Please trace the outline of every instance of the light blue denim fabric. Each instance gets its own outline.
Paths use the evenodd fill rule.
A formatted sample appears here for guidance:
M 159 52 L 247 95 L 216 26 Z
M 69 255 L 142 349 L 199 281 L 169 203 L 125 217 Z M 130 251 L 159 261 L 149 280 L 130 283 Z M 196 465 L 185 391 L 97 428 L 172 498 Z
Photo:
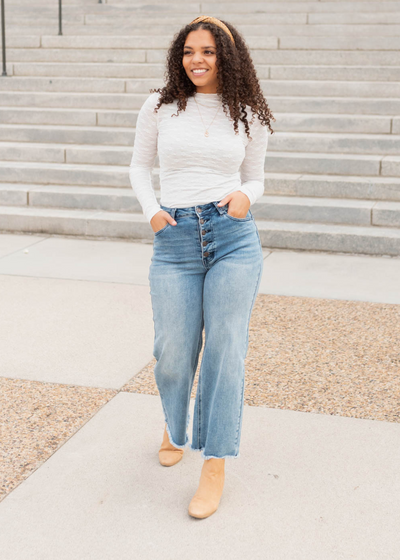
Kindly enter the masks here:
M 250 318 L 263 271 L 263 254 L 258 230 L 250 210 L 245 218 L 235 218 L 227 213 L 228 205 L 218 207 L 217 201 L 182 209 L 160 206 L 175 219 L 178 225 L 167 224 L 154 234 L 153 253 L 149 273 L 150 290 L 155 334 L 153 354 L 157 361 L 154 370 L 155 378 L 160 395 L 170 441 L 175 446 L 200 451 L 203 459 L 238 457 L 241 435 L 245 377 L 244 361 L 247 353 Z M 189 405 L 194 378 L 203 342 L 203 326 L 205 330 L 204 348 L 195 403 L 191 446 L 187 433 L 190 418 Z

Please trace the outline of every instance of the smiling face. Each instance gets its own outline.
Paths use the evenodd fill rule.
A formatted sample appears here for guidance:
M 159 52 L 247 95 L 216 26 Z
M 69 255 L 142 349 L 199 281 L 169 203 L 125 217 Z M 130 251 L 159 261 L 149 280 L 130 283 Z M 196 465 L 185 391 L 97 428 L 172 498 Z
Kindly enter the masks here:
M 196 86 L 197 92 L 202 93 L 217 93 L 218 78 L 217 76 L 218 70 L 216 64 L 216 45 L 215 40 L 212 34 L 209 30 L 201 29 L 191 32 L 187 35 L 183 51 L 183 57 L 182 62 L 185 70 L 189 78 Z M 198 73 L 193 71 L 198 69 Z

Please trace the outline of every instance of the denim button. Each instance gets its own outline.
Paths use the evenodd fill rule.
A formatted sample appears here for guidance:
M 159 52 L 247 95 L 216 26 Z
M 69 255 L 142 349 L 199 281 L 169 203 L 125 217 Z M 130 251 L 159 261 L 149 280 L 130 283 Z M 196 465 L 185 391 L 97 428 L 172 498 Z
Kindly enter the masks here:
M 206 230 L 202 230 L 201 232 L 203 236 L 204 235 L 207 233 Z
M 207 257 L 209 254 L 209 252 L 205 252 L 204 255 L 204 257 Z
M 202 208 L 198 206 L 196 207 L 196 211 L 201 212 Z
M 202 225 L 204 223 L 204 219 L 201 219 L 200 222 Z
M 203 246 L 206 246 L 208 242 L 207 241 L 203 241 L 202 245 L 203 243 Z

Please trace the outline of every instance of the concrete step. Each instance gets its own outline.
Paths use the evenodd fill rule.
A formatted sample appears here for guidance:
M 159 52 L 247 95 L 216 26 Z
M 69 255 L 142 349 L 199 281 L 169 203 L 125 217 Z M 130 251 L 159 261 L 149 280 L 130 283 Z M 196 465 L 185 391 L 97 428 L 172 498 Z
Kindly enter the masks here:
M 134 126 L 138 112 L 136 111 L 125 111 L 121 112 L 115 111 L 93 111 L 82 109 L 65 109 L 45 108 L 45 109 L 25 107 L 0 107 L 0 124 L 7 124 L 65 125 L 96 126 L 97 122 L 102 125 L 97 119 L 102 115 L 114 115 L 115 121 L 121 115 L 121 121 L 129 122 L 129 126 Z M 385 121 L 385 116 L 381 118 Z
M 127 2 L 117 1 L 119 0 L 113 2 L 105 0 L 100 1 L 98 0 L 88 0 L 84 2 L 79 2 L 79 0 L 70 0 L 65 2 L 66 6 L 66 9 L 73 9 L 73 7 L 87 11 L 112 11 L 113 9 L 124 10 L 134 9 L 137 5 L 142 6 L 143 3 L 139 0 L 131 0 Z M 32 9 L 32 7 L 27 0 L 9 0 L 10 8 L 19 9 L 26 6 L 27 10 Z M 37 6 L 39 6 L 41 10 L 46 10 L 51 8 L 51 0 L 39 0 Z M 218 4 L 231 6 L 234 6 L 239 0 L 219 0 Z M 157 0 L 153 5 L 169 4 L 170 0 Z M 290 0 L 295 7 L 297 1 L 302 6 L 304 6 L 304 0 Z M 278 0 L 265 0 L 265 3 L 272 4 L 276 4 Z M 311 4 L 320 0 L 307 0 L 307 5 Z
M 284 152 L 273 152 L 267 149 L 266 160 L 266 170 L 275 173 L 299 173 L 333 175 L 374 176 L 382 175 L 389 176 L 398 176 L 393 172 L 397 169 L 389 159 L 397 156 L 390 156 L 347 154 L 304 153 Z
M 307 27 L 306 32 L 299 35 L 313 34 L 312 29 L 324 26 L 327 27 L 338 26 L 341 35 L 351 33 L 351 28 L 361 29 L 372 26 L 386 27 L 400 25 L 400 11 L 394 12 L 366 12 L 312 13 L 291 11 L 291 13 L 237 13 L 232 12 L 228 14 L 221 12 L 214 16 L 230 21 L 242 31 L 244 25 L 252 28 L 258 25 L 267 26 L 292 26 L 296 28 Z M 164 14 L 159 19 L 155 19 L 153 14 L 135 12 L 134 17 L 121 13 L 121 18 L 114 12 L 102 17 L 102 21 L 91 20 L 91 16 L 87 12 L 84 25 L 66 22 L 63 26 L 63 34 L 102 34 L 104 29 L 104 34 L 118 34 L 118 29 L 131 30 L 140 26 L 141 29 L 154 23 L 154 27 L 160 27 L 159 32 L 171 30 L 173 34 L 192 19 L 191 15 L 181 14 Z M 43 18 L 32 20 L 19 20 L 11 25 L 7 18 L 7 28 L 13 33 L 26 32 L 26 27 L 35 32 L 46 34 L 47 29 L 51 35 L 54 31 L 54 21 L 58 27 L 57 17 L 52 16 L 46 25 Z M 75 6 L 72 10 L 76 10 L 79 6 Z
M 0 206 L 0 232 L 22 232 L 109 238 L 150 239 L 155 235 L 142 213 L 109 212 L 94 210 L 72 210 L 48 208 Z M 400 229 L 372 226 L 366 227 L 329 224 L 316 224 L 259 220 L 255 219 L 263 247 L 293 249 L 313 250 L 365 254 L 400 256 Z
M 274 96 L 267 94 L 267 100 L 272 112 L 291 113 L 319 113 L 363 115 L 398 115 L 400 110 L 400 99 L 393 98 L 389 99 L 382 98 L 378 99 L 343 97 L 301 97 L 297 98 L 294 96 Z M 0 99 L 4 97 L 5 93 L 3 93 Z
M 141 213 L 141 207 L 131 187 L 119 188 L 114 188 L 68 185 L 24 184 L 0 183 L 0 205 L 7 206 L 21 206 L 75 209 L 83 209 Z M 158 198 L 160 198 L 160 191 L 156 190 Z
M 93 151 L 97 151 L 97 145 L 121 146 L 121 150 L 126 154 L 132 151 L 135 134 L 134 130 L 126 127 L 121 128 L 117 127 L 85 126 L 35 125 L 2 124 L 0 127 L 0 142 L 5 142 L 22 143 L 29 142 L 32 147 L 36 144 L 45 144 L 47 143 L 76 145 L 83 144 L 82 149 Z M 25 145 L 15 146 L 16 150 L 22 150 L 29 149 Z M 87 152 L 89 158 L 96 157 Z M 42 146 L 46 150 L 48 146 Z M 77 146 L 78 151 L 81 148 Z
M 277 196 L 265 194 L 252 207 L 253 215 L 258 219 L 270 220 L 344 224 L 353 225 L 377 225 L 391 227 L 400 227 L 400 202 L 352 199 L 324 198 L 300 196 Z M 131 188 L 112 188 L 65 185 L 45 185 L 0 183 L 0 203 L 4 205 L 23 205 L 75 209 L 93 209 L 110 211 L 141 212 L 141 207 Z M 400 181 L 398 181 L 396 193 L 400 201 Z M 160 190 L 155 188 L 156 196 L 160 199 Z
M 0 142 L 24 143 L 29 142 L 33 147 L 38 148 L 34 144 L 47 143 L 75 145 L 68 150 L 85 150 L 85 154 L 79 155 L 79 158 L 87 156 L 87 160 L 80 163 L 89 163 L 99 157 L 111 157 L 109 163 L 113 164 L 112 158 L 116 157 L 120 161 L 120 154 L 116 155 L 116 148 L 112 149 L 110 156 L 106 156 L 101 146 L 120 147 L 121 153 L 126 162 L 131 155 L 135 137 L 135 130 L 127 127 L 78 126 L 11 124 L 1 124 L 0 129 Z M 374 134 L 315 132 L 295 132 L 277 131 L 269 135 L 268 146 L 268 152 L 321 153 L 328 154 L 375 155 L 396 155 L 400 153 L 400 134 Z M 21 145 L 12 148 L 25 150 L 27 146 Z M 101 156 L 96 155 L 100 148 L 102 152 Z M 3 149 L 8 147 L 3 144 Z
M 375 201 L 395 201 L 400 202 L 400 157 L 397 157 L 397 176 L 367 176 L 363 177 L 355 176 L 314 175 L 282 173 L 275 173 L 271 172 L 265 173 L 265 194 L 294 197 L 315 197 L 319 198 L 352 199 Z M 391 163 L 396 166 L 396 161 Z
M 134 78 L 142 80 L 152 78 L 162 79 L 165 70 L 161 64 L 126 63 L 76 63 L 72 64 L 63 62 L 25 63 L 16 62 L 9 63 L 8 74 L 19 77 L 26 76 L 72 77 L 103 78 L 116 78 L 125 79 Z M 283 80 L 310 81 L 331 81 L 336 80 L 354 82 L 400 82 L 400 66 L 373 67 L 351 66 L 347 67 L 313 66 L 297 66 L 265 65 L 259 64 L 256 68 L 259 79 L 279 81 Z
M 337 50 L 341 51 L 364 50 L 370 51 L 373 50 L 377 51 L 396 50 L 400 50 L 400 37 L 321 37 L 285 37 L 279 39 L 279 49 L 292 49 L 313 50 L 317 49 L 324 50 Z
M 303 176 L 299 177 L 286 175 L 266 174 L 266 184 L 265 195 L 253 207 L 254 212 L 259 218 L 258 211 L 265 206 L 265 202 L 283 200 L 288 204 L 301 207 L 302 201 L 309 201 L 320 207 L 348 208 L 353 209 L 361 202 L 360 208 L 368 208 L 372 205 L 375 211 L 383 209 L 377 202 L 391 203 L 397 201 L 396 205 L 390 207 L 397 212 L 400 199 L 400 181 L 393 178 L 370 178 L 366 179 L 349 177 L 345 180 L 337 180 L 329 176 Z M 0 183 L 0 204 L 5 205 L 22 205 L 73 208 L 98 209 L 114 211 L 142 211 L 131 187 L 115 188 L 69 185 L 5 183 Z M 156 197 L 160 198 L 160 190 L 155 186 Z M 351 195 L 356 195 L 358 199 L 350 199 Z M 280 192 L 280 196 L 273 195 Z M 303 221 L 301 217 L 296 221 Z
M 272 35 L 255 35 L 249 34 L 245 39 L 251 49 L 262 49 L 317 50 L 328 50 L 351 51 L 355 50 L 376 51 L 400 50 L 400 37 L 374 37 L 330 36 L 326 37 L 288 36 L 280 37 L 274 32 Z M 170 33 L 163 35 L 146 35 L 142 33 L 135 36 L 118 36 L 110 37 L 45 35 L 41 37 L 41 48 L 59 49 L 63 48 L 70 49 L 114 49 L 166 49 L 171 41 Z
M 265 194 L 295 196 L 392 201 L 400 201 L 400 158 L 395 156 L 387 157 L 376 166 L 376 175 L 357 176 L 345 175 L 326 175 L 326 168 L 319 174 L 311 174 L 288 173 L 284 165 L 281 172 L 273 171 L 269 163 L 274 161 L 271 157 L 267 162 L 267 171 L 265 175 Z M 0 181 L 18 184 L 25 188 L 25 184 L 53 184 L 83 186 L 130 187 L 127 166 L 87 165 L 81 165 L 51 161 L 38 163 L 39 162 L 2 161 L 0 165 Z M 153 174 L 153 185 L 155 189 L 160 189 L 159 176 L 159 169 L 155 168 Z M 386 168 L 390 171 L 385 174 Z
M 398 9 L 393 12 L 374 12 L 373 10 L 369 10 L 369 4 L 366 4 L 365 12 L 359 11 L 356 13 L 352 13 L 343 11 L 342 13 L 308 13 L 308 21 L 310 25 L 319 24 L 389 24 L 395 24 L 400 22 L 400 12 Z
M 41 37 L 41 47 L 47 49 L 102 49 L 167 49 L 171 41 L 170 33 L 163 35 L 147 35 L 142 32 L 137 35 L 126 36 L 122 35 L 109 37 L 95 36 L 70 36 L 46 35 Z M 251 35 L 246 38 L 247 43 L 251 49 L 273 49 L 278 47 L 278 39 L 275 35 L 271 36 L 262 35 L 258 36 Z M 382 44 L 386 39 L 395 46 L 397 38 L 395 37 L 382 38 Z
M 117 166 L 99 165 L 83 165 L 67 163 L 41 162 L 0 161 L 0 182 L 22 183 L 53 184 L 63 185 L 68 184 L 87 186 L 126 187 L 130 186 L 128 170 L 126 166 L 116 165 Z
M 386 82 L 390 81 L 399 82 L 400 66 L 383 66 L 379 67 L 367 66 L 325 66 L 275 65 L 263 66 L 257 65 L 257 71 L 259 75 L 260 68 L 269 68 L 269 73 L 268 78 L 275 80 L 325 80 L 332 81 L 334 80 L 360 82 L 364 81 L 369 82 Z M 261 74 L 259 78 L 265 78 Z
M 135 127 L 137 119 L 138 111 L 94 111 L 79 109 L 54 109 L 50 108 L 44 109 L 12 107 L 0 107 L 0 124 L 22 124 L 84 126 L 92 126 Z M 400 133 L 400 117 L 352 115 L 280 113 L 274 112 L 276 120 L 273 124 L 275 131 L 332 132 L 342 132 L 382 134 L 387 133 Z
M 399 2 L 391 0 L 387 1 L 375 2 L 368 0 L 360 6 L 360 2 L 356 0 L 353 2 L 349 1 L 343 2 L 295 2 L 291 1 L 285 2 L 269 1 L 265 2 L 217 2 L 201 3 L 201 9 L 202 13 L 207 13 L 218 14 L 214 17 L 220 17 L 220 13 L 246 13 L 250 12 L 257 13 L 289 13 L 300 12 L 317 13 L 321 12 L 330 14 L 348 12 L 358 12 L 366 3 L 370 12 L 395 12 L 400 11 L 399 6 Z M 183 7 L 181 4 L 162 2 L 151 4 L 151 9 L 155 12 L 163 13 L 184 11 L 188 14 L 194 6 L 198 9 L 199 5 L 185 3 Z M 112 5 L 118 4 L 126 6 L 128 5 L 133 12 L 138 4 L 132 4 L 131 0 L 107 0 L 107 4 Z M 141 11 L 144 9 L 140 5 Z
M 11 91 L 26 91 L 33 92 L 37 91 L 44 92 L 94 92 L 121 93 L 125 91 L 125 80 L 121 79 L 91 78 L 47 77 L 24 77 L 14 76 L 12 77 L 0 79 L 0 92 Z
M 308 197 L 292 197 L 265 195 L 258 200 L 252 207 L 252 212 L 256 220 L 298 222 L 353 225 L 368 226 L 373 225 L 373 215 L 376 201 L 369 201 L 349 199 L 343 200 L 325 198 L 321 199 Z M 398 224 L 400 225 L 400 203 L 391 202 L 393 203 L 384 203 L 393 205 L 392 210 L 397 211 L 399 216 Z
M 268 21 L 262 25 L 254 14 L 254 23 L 242 23 L 241 18 L 237 18 L 236 27 L 246 37 L 250 36 L 269 35 L 277 37 L 293 36 L 306 37 L 337 37 L 341 36 L 360 37 L 400 37 L 400 24 L 394 24 L 346 24 L 318 24 L 312 25 L 300 23 L 296 24 L 279 24 Z M 40 35 L 54 35 L 55 28 L 58 24 L 58 20 L 55 16 L 45 25 L 42 17 L 28 22 L 24 20 L 11 20 L 7 16 L 7 43 L 9 47 L 40 46 Z M 100 26 L 73 24 L 63 18 L 63 36 L 121 36 L 121 24 L 114 25 L 111 14 L 109 24 Z M 172 32 L 171 25 L 178 30 L 180 26 L 179 22 L 171 24 L 142 20 L 138 24 L 135 20 L 128 26 L 125 21 L 122 26 L 125 35 L 167 35 Z M 34 40 L 39 41 L 39 44 L 26 45 L 24 41 Z
M 334 225 L 282 222 L 277 222 L 258 220 L 257 225 L 262 245 L 264 247 L 298 250 L 340 252 L 345 253 L 400 256 L 400 229 L 392 228 Z
M 29 27 L 29 36 L 26 29 L 23 29 L 18 32 L 14 32 L 14 28 L 10 28 L 8 18 L 7 21 L 6 49 L 11 48 L 28 48 L 26 47 L 34 48 L 32 47 L 40 48 L 40 34 L 34 33 Z
M 160 27 L 161 19 L 164 30 L 168 25 L 171 35 L 193 19 L 193 15 L 177 14 L 164 14 L 158 19 L 147 13 L 135 13 L 134 17 L 126 16 L 120 17 L 116 14 L 110 14 L 103 19 L 102 23 L 90 23 L 90 14 L 86 15 L 84 25 L 66 22 L 63 26 L 63 31 L 67 35 L 84 34 L 102 34 L 103 29 L 109 29 L 112 35 L 118 35 L 118 30 L 129 31 L 133 29 L 150 26 L 153 21 L 155 26 Z M 232 13 L 227 17 L 234 25 L 282 25 L 303 26 L 307 25 L 307 13 L 295 13 L 291 14 L 285 13 L 255 14 L 251 13 L 245 14 L 238 14 Z M 30 20 L 23 19 L 14 21 L 11 26 L 7 18 L 7 27 L 11 33 L 27 32 L 27 26 L 32 32 L 44 34 L 53 34 L 55 23 L 57 27 L 56 35 L 58 31 L 58 19 L 54 16 L 50 18 Z M 390 21 L 390 14 L 387 14 L 387 21 L 379 22 L 378 25 L 397 24 L 396 20 Z M 375 23 L 371 21 L 369 25 Z M 344 21 L 342 25 L 347 25 Z M 110 34 L 105 31 L 105 35 Z
M 400 135 L 392 134 L 351 134 L 308 132 L 277 132 L 269 137 L 268 147 L 269 151 L 333 153 L 347 154 L 396 155 L 400 153 Z
M 335 5 L 331 2 L 318 2 L 318 7 L 325 11 L 316 11 L 309 9 L 309 2 L 302 2 L 296 6 L 291 0 L 290 2 L 282 2 L 266 9 L 266 3 L 264 2 L 261 9 L 254 9 L 253 4 L 246 3 L 248 13 L 244 11 L 244 6 L 240 6 L 241 10 L 232 8 L 229 4 L 222 5 L 220 10 L 211 10 L 215 17 L 228 20 L 237 25 L 241 23 L 254 24 L 306 24 L 310 25 L 327 24 L 355 25 L 364 24 L 395 24 L 400 22 L 400 11 L 394 2 L 351 2 L 341 2 Z M 182 26 L 193 19 L 192 13 L 186 13 L 182 10 L 177 12 L 163 12 L 158 14 L 153 3 L 152 13 L 142 10 L 138 11 L 135 7 L 130 8 L 129 4 L 124 5 L 100 4 L 95 3 L 90 6 L 70 6 L 64 5 L 64 13 L 85 13 L 85 23 L 88 28 L 96 22 L 103 21 L 105 25 L 109 24 L 114 25 L 120 24 L 125 25 L 129 19 L 143 23 L 150 23 L 155 20 L 155 16 L 159 15 L 165 25 L 173 25 Z M 17 12 L 23 13 L 23 5 Z M 53 0 L 52 9 L 56 14 Z M 379 6 L 378 10 L 374 9 L 374 5 Z M 204 10 L 203 4 L 200 10 Z M 384 10 L 387 6 L 390 10 Z M 9 1 L 7 5 L 9 11 Z M 278 9 L 283 6 L 283 10 Z
M 368 50 L 315 50 L 281 49 L 277 48 L 277 38 L 254 38 L 262 42 L 262 46 L 258 48 L 250 48 L 251 53 L 254 64 L 293 65 L 305 65 L 366 66 L 399 66 L 398 51 Z M 171 38 L 163 48 L 149 48 L 148 43 L 146 36 L 142 40 L 143 47 L 124 49 L 107 49 L 39 48 L 7 48 L 7 61 L 12 62 L 66 62 L 133 63 L 137 62 L 160 63 L 165 63 L 166 49 Z
M 159 78 L 128 79 L 124 78 L 102 78 L 75 76 L 68 77 L 51 76 L 47 77 L 27 76 L 14 76 L 7 79 L 0 79 L 0 91 L 15 91 L 84 92 L 135 93 L 146 94 L 152 88 L 160 88 L 165 85 L 163 79 Z M 376 98 L 400 98 L 400 82 L 366 82 L 327 80 L 290 80 L 260 79 L 260 84 L 266 97 L 275 96 L 339 97 Z
M 49 181 L 58 181 L 52 178 L 54 170 L 52 165 L 61 167 L 57 171 L 59 177 L 63 176 L 62 184 L 69 172 L 74 172 L 76 166 L 84 172 L 83 181 L 89 181 L 88 185 L 121 186 L 118 184 L 110 184 L 104 183 L 104 176 L 99 184 L 97 175 L 110 166 L 114 171 L 128 168 L 132 155 L 132 148 L 117 146 L 103 145 L 93 146 L 89 145 L 83 146 L 56 146 L 52 143 L 45 145 L 33 145 L 17 143 L 4 143 L 1 148 L 0 172 L 4 180 L 14 182 L 18 180 L 25 182 L 30 182 L 29 175 L 36 167 L 40 169 L 39 182 L 43 176 L 50 176 Z M 333 175 L 338 181 L 340 176 L 377 177 L 400 177 L 400 160 L 398 156 L 389 156 L 346 154 L 305 153 L 276 152 L 268 150 L 266 154 L 265 169 L 267 173 Z M 154 173 L 158 174 L 158 155 L 155 159 Z M 16 173 L 19 179 L 15 179 Z
M 331 97 L 392 98 L 400 98 L 400 82 L 361 82 L 345 80 L 344 81 L 334 80 L 290 80 L 260 79 L 260 84 L 266 97 L 271 96 L 307 96 L 320 97 L 327 96 Z M 140 93 L 145 92 L 154 87 L 163 87 L 164 83 L 162 79 L 154 78 L 149 79 L 126 79 L 126 92 L 131 93 Z M 83 78 L 71 78 L 74 82 L 83 80 Z M 32 78 L 16 78 L 13 79 L 25 80 L 29 80 Z M 29 87 L 29 81 L 26 86 Z
M 305 2 L 298 2 L 291 0 L 287 2 L 270 1 L 256 2 L 234 2 L 226 1 L 219 2 L 201 3 L 201 11 L 205 13 L 217 13 L 216 17 L 220 17 L 222 13 L 244 14 L 249 13 L 322 13 L 326 14 L 345 13 L 356 13 L 366 5 L 368 6 L 368 12 L 399 12 L 399 2 L 393 0 L 377 2 L 369 1 L 362 3 L 358 1 L 336 2 L 317 2 L 313 0 Z M 100 17 L 109 16 L 113 5 L 126 16 L 129 11 L 132 15 L 136 12 L 141 14 L 148 13 L 159 15 L 168 14 L 186 14 L 197 13 L 200 9 L 200 5 L 196 3 L 187 3 L 160 1 L 154 2 L 150 5 L 142 2 L 132 2 L 132 0 L 107 0 L 104 6 L 92 1 L 85 11 L 90 14 L 92 12 Z M 79 1 L 74 4 L 79 6 Z M 66 13 L 71 12 L 71 7 Z
M 76 92 L 52 92 L 2 91 L 0 98 L 0 106 L 29 107 L 68 108 L 115 110 L 139 110 L 150 93 L 144 94 Z M 400 99 L 384 99 L 321 97 L 312 97 L 272 96 L 268 95 L 267 100 L 272 112 L 291 113 L 320 113 L 362 115 L 400 115 Z
M 331 198 L 325 198 L 263 195 L 252 207 L 252 212 L 257 220 L 342 224 L 367 226 L 374 225 L 389 227 L 400 227 L 400 202 L 381 202 L 374 200 L 369 201 L 352 199 L 343 200 Z M 128 212 L 141 212 L 141 207 L 132 189 L 128 188 L 113 189 L 109 188 L 50 185 L 26 185 L 5 183 L 0 185 L 0 205 L 7 205 L 71 209 L 83 209 Z M 157 189 L 156 194 L 159 198 L 161 192 Z
M 83 4 L 88 6 L 97 4 L 99 0 L 62 0 L 67 5 L 71 5 L 78 6 Z M 31 0 L 8 0 L 8 5 L 13 6 L 22 7 L 31 6 L 32 4 Z M 54 2 L 51 0 L 39 0 L 34 6 L 41 7 L 54 6 Z
M 58 29 L 58 2 L 56 7 L 51 12 L 42 12 L 42 10 L 34 12 L 23 12 L 11 11 L 8 5 L 6 9 L 6 25 L 20 26 L 23 25 L 28 26 L 31 24 L 39 24 L 48 26 L 56 24 Z M 70 25 L 78 25 L 83 26 L 85 22 L 85 15 L 83 14 L 73 13 L 63 10 L 61 19 Z

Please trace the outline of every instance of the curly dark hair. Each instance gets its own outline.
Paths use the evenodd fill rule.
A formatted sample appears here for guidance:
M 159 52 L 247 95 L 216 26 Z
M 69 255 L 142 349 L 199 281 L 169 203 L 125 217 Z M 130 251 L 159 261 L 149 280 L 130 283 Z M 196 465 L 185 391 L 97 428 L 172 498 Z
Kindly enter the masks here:
M 178 112 L 171 116 L 178 116 L 180 111 L 186 109 L 188 97 L 192 96 L 196 91 L 196 86 L 187 75 L 182 62 L 185 41 L 188 34 L 200 28 L 210 31 L 215 39 L 216 47 L 216 65 L 218 69 L 218 80 L 217 93 L 221 94 L 224 113 L 228 116 L 227 109 L 233 122 L 235 134 L 238 134 L 238 119 L 244 123 L 246 134 L 250 137 L 247 118 L 246 105 L 250 106 L 253 117 L 256 113 L 262 124 L 267 126 L 273 135 L 273 131 L 270 124 L 270 119 L 276 120 L 270 110 L 264 96 L 247 46 L 241 34 L 236 30 L 234 26 L 226 21 L 221 20 L 231 32 L 235 42 L 234 45 L 226 32 L 218 26 L 210 22 L 203 21 L 187 25 L 175 34 L 167 54 L 167 69 L 164 75 L 166 79 L 166 85 L 161 88 L 154 88 L 149 91 L 161 93 L 155 112 L 164 104 L 170 104 L 177 98 Z

